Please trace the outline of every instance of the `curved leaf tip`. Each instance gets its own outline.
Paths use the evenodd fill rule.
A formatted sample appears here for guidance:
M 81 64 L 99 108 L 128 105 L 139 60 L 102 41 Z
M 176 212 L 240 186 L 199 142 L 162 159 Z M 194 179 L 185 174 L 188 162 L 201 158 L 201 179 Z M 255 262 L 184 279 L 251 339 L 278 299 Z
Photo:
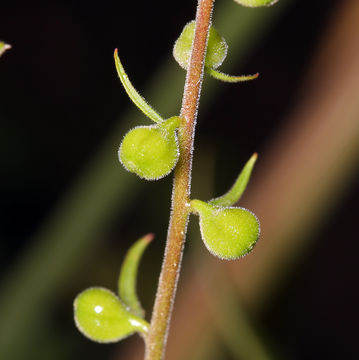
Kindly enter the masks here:
M 143 254 L 149 243 L 154 239 L 154 233 L 149 233 L 138 240 L 132 245 L 128 251 L 122 264 L 118 281 L 118 289 L 119 295 L 121 299 L 130 310 L 131 312 L 140 317 L 144 317 L 144 311 L 141 306 L 140 302 L 138 298 L 136 289 L 138 268 Z
M 220 197 L 213 199 L 209 203 L 213 205 L 226 207 L 231 206 L 238 202 L 238 201 L 244 192 L 247 186 L 249 181 L 255 164 L 258 157 L 258 153 L 254 153 L 245 165 L 231 188 L 227 193 Z
M 144 242 L 149 243 L 154 239 L 154 235 L 153 233 L 149 233 L 143 237 L 142 240 Z
M 130 81 L 126 73 L 118 55 L 118 50 L 117 47 L 114 51 L 114 57 L 116 69 L 121 82 L 126 92 L 135 105 L 148 117 L 153 121 L 157 123 L 162 123 L 163 119 L 146 101 L 138 92 L 134 87 Z
M 259 77 L 259 73 L 258 72 L 252 75 L 243 75 L 235 76 L 231 75 L 209 68 L 206 67 L 205 69 L 208 74 L 214 78 L 221 81 L 226 82 L 232 83 L 243 82 L 253 80 L 258 78 Z

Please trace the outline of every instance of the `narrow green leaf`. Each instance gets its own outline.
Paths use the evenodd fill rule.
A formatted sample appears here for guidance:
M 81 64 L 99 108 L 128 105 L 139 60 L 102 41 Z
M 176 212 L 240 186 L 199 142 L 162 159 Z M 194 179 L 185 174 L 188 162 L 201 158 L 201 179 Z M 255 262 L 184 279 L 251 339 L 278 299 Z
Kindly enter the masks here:
M 11 45 L 4 43 L 6 42 L 0 41 L 0 56 L 2 56 L 5 51 L 11 48 Z
M 234 205 L 240 198 L 245 190 L 248 183 L 255 163 L 257 159 L 257 153 L 254 153 L 245 165 L 240 173 L 231 189 L 227 193 L 220 197 L 214 199 L 209 202 L 209 204 L 226 207 Z
M 150 233 L 141 238 L 134 243 L 130 248 L 127 253 L 122 265 L 118 282 L 118 289 L 119 295 L 121 299 L 131 310 L 136 316 L 144 317 L 144 311 L 142 308 L 137 296 L 136 289 L 137 276 L 139 264 L 143 254 L 148 245 L 153 239 L 154 235 Z
M 114 54 L 115 63 L 117 72 L 122 84 L 130 98 L 139 109 L 148 117 L 152 120 L 157 123 L 162 123 L 163 119 L 146 101 L 137 91 L 133 86 L 128 77 L 123 67 L 118 55 L 118 51 L 119 50 L 115 49 Z
M 84 291 L 77 296 L 74 302 L 74 316 L 76 325 L 83 334 L 90 339 L 97 342 L 106 343 L 116 342 L 136 332 L 147 334 L 150 325 L 144 320 L 136 316 L 129 312 L 114 293 L 104 288 L 98 287 L 94 287 Z
M 242 82 L 256 79 L 259 75 L 259 73 L 257 73 L 253 75 L 246 75 L 234 76 L 223 73 L 219 71 L 217 71 L 211 68 L 206 67 L 205 69 L 208 74 L 214 78 L 221 81 L 234 83 L 237 82 Z

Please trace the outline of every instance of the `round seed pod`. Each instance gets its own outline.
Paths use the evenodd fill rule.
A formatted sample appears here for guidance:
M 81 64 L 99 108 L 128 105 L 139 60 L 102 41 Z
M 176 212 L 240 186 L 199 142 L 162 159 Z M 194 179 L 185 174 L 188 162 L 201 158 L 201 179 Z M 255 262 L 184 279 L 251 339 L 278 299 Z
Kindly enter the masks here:
M 136 332 L 145 333 L 148 331 L 148 324 L 142 319 L 128 312 L 117 296 L 107 289 L 99 287 L 94 287 L 84 291 L 77 296 L 74 302 L 74 316 L 76 325 L 80 331 L 87 337 L 94 341 L 105 343 L 116 342 Z
M 274 4 L 280 0 L 233 0 L 240 4 L 247 7 L 257 7 L 270 6 Z
M 231 260 L 239 258 L 249 253 L 253 248 L 259 237 L 260 231 L 260 227 L 258 219 L 253 213 L 246 209 L 237 207 L 231 207 L 225 208 L 212 205 L 199 200 L 191 200 L 192 209 L 200 216 L 200 227 L 202 238 L 208 250 L 214 255 L 222 259 Z
M 118 154 L 121 162 L 127 170 L 136 174 L 142 178 L 149 180 L 157 180 L 169 174 L 177 163 L 179 153 L 176 133 L 175 128 L 168 122 L 172 118 L 161 124 L 146 126 L 138 126 L 128 132 L 121 143 Z
M 221 65 L 225 58 L 227 54 L 227 50 L 228 46 L 226 42 L 212 26 L 209 31 L 208 45 L 207 50 L 205 61 L 205 66 L 209 68 L 215 69 Z M 189 59 L 193 40 L 194 36 L 195 26 L 195 21 L 190 21 L 184 28 L 178 39 L 176 40 L 173 51 L 173 55 L 175 59 L 179 64 L 183 68 L 187 70 L 189 65 Z

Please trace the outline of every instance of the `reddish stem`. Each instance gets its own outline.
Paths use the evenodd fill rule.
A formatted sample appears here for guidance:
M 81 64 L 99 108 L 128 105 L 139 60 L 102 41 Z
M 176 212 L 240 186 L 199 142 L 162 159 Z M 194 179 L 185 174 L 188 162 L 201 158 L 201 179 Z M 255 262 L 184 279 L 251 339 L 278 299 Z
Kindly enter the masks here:
M 208 34 L 211 23 L 211 16 L 213 9 L 214 0 L 199 0 L 197 9 L 195 33 L 192 48 L 190 63 L 187 73 L 181 111 L 182 122 L 178 132 L 180 155 L 175 171 L 172 198 L 172 212 L 168 232 L 165 254 L 159 281 L 149 333 L 146 339 L 146 349 L 145 360 L 163 360 L 171 315 L 179 274 L 189 215 L 189 203 L 191 179 L 192 158 L 194 135 L 202 81 Z

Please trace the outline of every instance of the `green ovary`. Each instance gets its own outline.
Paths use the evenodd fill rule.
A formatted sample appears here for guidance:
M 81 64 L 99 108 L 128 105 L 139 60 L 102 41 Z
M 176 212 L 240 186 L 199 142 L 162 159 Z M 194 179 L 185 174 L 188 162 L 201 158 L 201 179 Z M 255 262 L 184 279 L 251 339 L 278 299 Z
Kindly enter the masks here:
M 227 53 L 227 45 L 225 41 L 213 27 L 210 27 L 209 34 L 208 43 L 205 61 L 205 65 L 206 67 L 214 69 L 221 65 L 225 58 Z M 194 36 L 195 28 L 195 21 L 190 21 L 184 28 L 182 32 L 176 42 L 173 50 L 173 54 L 175 58 L 179 65 L 185 69 L 188 69 L 190 53 Z
M 119 158 L 126 169 L 148 180 L 153 180 L 161 178 L 167 175 L 174 167 L 178 159 L 178 149 L 175 131 L 171 131 L 159 126 L 148 126 L 146 127 L 137 127 L 130 131 L 124 138 L 119 151 Z
M 272 6 L 271 5 L 275 4 L 278 0 L 233 0 L 240 4 L 244 6 L 251 7 Z
M 233 207 L 229 208 L 224 208 L 213 206 L 198 200 L 193 200 L 194 206 L 200 217 L 200 225 L 202 237 L 208 250 L 213 254 L 223 259 L 236 259 L 249 253 L 253 248 L 258 239 L 260 230 L 259 223 L 255 215 L 246 209 Z
M 102 288 L 90 288 L 79 294 L 75 300 L 74 305 L 74 311 L 75 321 L 78 328 L 84 335 L 92 340 L 99 342 L 115 342 L 135 332 L 146 332 L 146 324 L 143 320 L 128 312 L 118 298 L 113 293 L 106 289 Z

